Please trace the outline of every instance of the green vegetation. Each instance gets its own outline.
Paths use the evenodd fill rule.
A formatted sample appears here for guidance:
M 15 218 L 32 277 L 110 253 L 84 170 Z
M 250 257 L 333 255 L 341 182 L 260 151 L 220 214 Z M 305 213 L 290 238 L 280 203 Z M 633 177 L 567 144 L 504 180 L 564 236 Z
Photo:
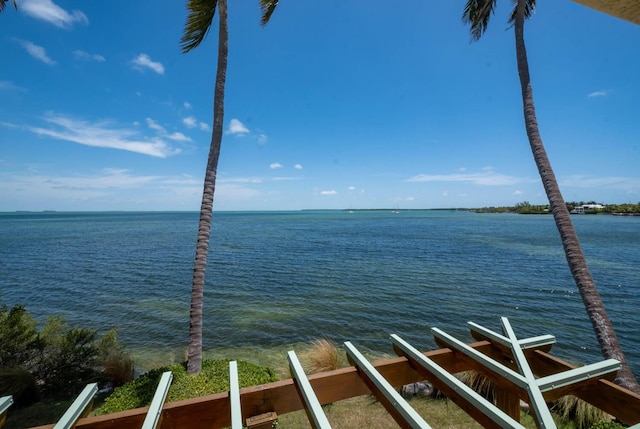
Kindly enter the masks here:
M 97 382 L 121 384 L 132 378 L 132 360 L 117 339 L 115 330 L 108 331 L 98 340 L 97 331 L 92 329 L 69 327 L 61 317 L 57 316 L 50 317 L 39 332 L 37 323 L 23 305 L 16 305 L 9 309 L 6 305 L 0 305 L 0 384 L 0 396 L 9 395 L 14 396 L 15 408 L 28 405 L 39 400 L 51 400 L 64 399 L 74 396 L 88 383 Z
M 529 214 L 551 214 L 550 207 L 548 204 L 544 205 L 532 205 L 528 201 L 524 201 L 513 206 L 487 207 L 469 210 L 479 213 L 506 213 Z M 640 215 L 640 202 L 636 204 L 627 203 L 623 204 L 610 204 L 608 205 L 600 204 L 604 207 L 601 209 L 585 209 L 583 214 L 611 214 L 634 215 Z M 597 205 L 596 201 L 582 202 L 566 202 L 565 205 L 570 212 L 576 208 L 591 205 Z
M 621 424 L 614 421 L 599 421 L 591 426 L 589 429 L 626 429 L 624 428 L 626 427 Z
M 149 405 L 152 399 L 161 376 L 164 371 L 171 371 L 174 377 L 167 398 L 168 402 L 191 398 L 221 392 L 229 390 L 229 360 L 203 360 L 201 372 L 191 376 L 187 374 L 186 363 L 167 366 L 153 370 L 118 388 L 106 400 L 96 414 L 107 414 Z M 271 368 L 256 365 L 243 361 L 238 361 L 238 375 L 240 387 L 246 387 L 268 383 L 277 380 L 275 373 Z

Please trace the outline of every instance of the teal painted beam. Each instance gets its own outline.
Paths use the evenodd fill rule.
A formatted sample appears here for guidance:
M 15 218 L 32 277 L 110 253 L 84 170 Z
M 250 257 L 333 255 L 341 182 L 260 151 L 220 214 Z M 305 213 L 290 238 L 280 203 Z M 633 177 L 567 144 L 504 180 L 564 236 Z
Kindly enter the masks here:
M 314 429 L 331 429 L 331 426 L 303 369 L 294 351 L 289 351 L 287 357 L 292 375 L 298 387 L 305 404 L 308 416 L 310 417 L 310 423 Z
M 3 396 L 5 397 L 0 397 L 0 415 L 1 415 L 6 412 L 9 408 L 14 402 L 12 396 Z
M 80 394 L 74 401 L 54 427 L 54 429 L 69 429 L 73 428 L 92 402 L 94 397 L 98 390 L 98 386 L 97 383 L 93 383 L 86 386 Z
M 436 377 L 481 412 L 502 428 L 525 429 L 522 425 L 472 389 L 412 346 L 397 335 L 391 334 L 391 342 L 399 348 L 405 356 L 421 366 Z
M 506 337 L 498 333 L 473 322 L 468 322 L 471 331 L 476 332 L 492 341 L 508 347 L 512 346 L 510 340 Z M 538 348 L 543 346 L 555 344 L 556 340 L 554 335 L 543 335 L 539 336 L 517 340 L 522 349 Z
M 521 388 L 526 389 L 528 386 L 527 380 L 520 374 L 507 367 L 478 351 L 469 346 L 463 342 L 458 340 L 450 335 L 437 328 L 432 328 L 431 330 L 434 336 L 438 338 L 448 345 L 449 347 L 458 351 L 480 363 L 501 377 L 507 379 Z
M 595 378 L 598 379 L 605 375 L 618 371 L 621 366 L 620 362 L 614 359 L 609 359 L 604 361 L 565 371 L 561 373 L 554 374 L 537 379 L 537 384 L 542 392 L 550 391 L 551 390 Z
M 527 389 L 530 402 L 530 407 L 533 408 L 538 426 L 543 429 L 552 429 L 556 427 L 548 407 L 522 349 L 519 344 L 518 340 L 507 318 L 502 316 L 501 321 L 504 332 L 511 342 L 511 349 L 518 368 L 527 381 Z
M 142 426 L 142 429 L 155 429 L 160 421 L 164 404 L 173 378 L 171 370 L 163 373 Z
M 349 341 L 344 343 L 348 355 L 352 360 L 359 370 L 380 392 L 386 399 L 396 410 L 404 420 L 411 428 L 430 429 L 430 427 L 424 420 L 384 378 L 364 357 Z
M 229 362 L 230 398 L 231 424 L 231 429 L 242 429 L 243 425 L 241 406 L 238 374 L 237 365 L 237 361 L 231 361 Z

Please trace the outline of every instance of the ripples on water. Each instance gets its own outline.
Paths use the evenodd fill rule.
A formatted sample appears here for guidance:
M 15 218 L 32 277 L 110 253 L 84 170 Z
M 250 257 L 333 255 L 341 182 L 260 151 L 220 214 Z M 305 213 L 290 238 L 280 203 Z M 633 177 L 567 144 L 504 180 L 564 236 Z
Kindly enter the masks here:
M 340 343 L 348 340 L 375 353 L 392 353 L 387 335 L 395 332 L 423 349 L 435 347 L 428 330 L 434 325 L 469 340 L 464 322 L 472 320 L 499 331 L 499 316 L 507 316 L 520 337 L 550 333 L 558 337 L 555 353 L 570 360 L 590 362 L 600 359 L 598 346 L 567 265 L 552 217 L 482 214 L 447 211 L 404 211 L 397 215 L 387 211 L 324 211 L 320 212 L 215 213 L 213 225 L 204 304 L 204 345 L 210 356 L 234 353 L 259 359 L 268 350 L 283 352 L 294 345 L 325 336 Z M 23 303 L 40 320 L 53 313 L 63 314 L 72 324 L 103 329 L 118 327 L 120 338 L 134 351 L 142 365 L 181 359 L 188 340 L 188 320 L 193 258 L 198 218 L 197 213 L 36 213 L 32 214 L 0 214 L 0 295 L 6 304 Z M 637 309 L 640 275 L 640 219 L 605 216 L 580 216 L 573 219 L 595 280 L 632 367 L 640 373 L 640 318 Z

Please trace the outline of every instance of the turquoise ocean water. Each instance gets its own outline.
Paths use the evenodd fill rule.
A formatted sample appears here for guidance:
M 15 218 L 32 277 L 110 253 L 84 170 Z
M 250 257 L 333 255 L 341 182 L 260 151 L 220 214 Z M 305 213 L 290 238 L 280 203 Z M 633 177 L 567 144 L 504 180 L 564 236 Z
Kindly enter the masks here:
M 403 211 L 398 214 L 386 211 L 215 212 L 207 272 L 204 306 L 204 346 L 208 355 L 268 361 L 275 355 L 284 362 L 286 351 L 323 336 L 339 343 L 347 340 L 375 354 L 393 353 L 387 335 L 395 332 L 422 349 L 435 348 L 429 329 L 433 325 L 470 341 L 465 322 L 473 321 L 499 331 L 499 316 L 508 316 L 519 337 L 548 334 L 558 337 L 552 352 L 571 361 L 587 363 L 600 359 L 599 350 L 579 294 L 571 277 L 552 217 L 503 214 L 477 214 L 459 211 Z M 127 213 L 0 213 L 0 296 L 5 304 L 23 303 L 41 322 L 50 314 L 63 314 L 71 324 L 100 329 L 119 328 L 119 336 L 134 353 L 140 368 L 182 359 L 188 338 L 188 319 L 193 259 L 198 219 L 198 213 Z M 574 216 L 573 220 L 592 273 L 632 368 L 640 375 L 640 217 Z

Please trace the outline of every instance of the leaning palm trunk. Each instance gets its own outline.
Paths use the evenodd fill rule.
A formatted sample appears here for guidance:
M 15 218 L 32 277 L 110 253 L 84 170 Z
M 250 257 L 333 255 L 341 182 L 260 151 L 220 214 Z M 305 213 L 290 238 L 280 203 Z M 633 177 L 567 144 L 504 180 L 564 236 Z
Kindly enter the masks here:
M 523 33 L 525 9 L 525 0 L 518 0 L 514 22 L 518 71 L 521 85 L 526 131 L 537 167 L 559 232 L 571 273 L 576 283 L 603 354 L 605 358 L 617 359 L 621 362 L 622 367 L 617 376 L 616 383 L 639 394 L 640 388 L 634 375 L 628 365 L 602 301 L 590 273 L 568 210 L 562 196 L 539 132 L 536 116 Z
M 190 332 L 187 373 L 192 374 L 200 373 L 202 362 L 202 316 L 204 283 L 210 235 L 211 224 L 217 169 L 222 137 L 224 108 L 224 98 L 227 64 L 228 42 L 227 9 L 226 0 L 216 0 L 219 12 L 219 31 L 218 60 L 214 96 L 214 111 L 213 128 L 208 159 L 205 176 L 199 223 L 192 287 L 190 314 Z

